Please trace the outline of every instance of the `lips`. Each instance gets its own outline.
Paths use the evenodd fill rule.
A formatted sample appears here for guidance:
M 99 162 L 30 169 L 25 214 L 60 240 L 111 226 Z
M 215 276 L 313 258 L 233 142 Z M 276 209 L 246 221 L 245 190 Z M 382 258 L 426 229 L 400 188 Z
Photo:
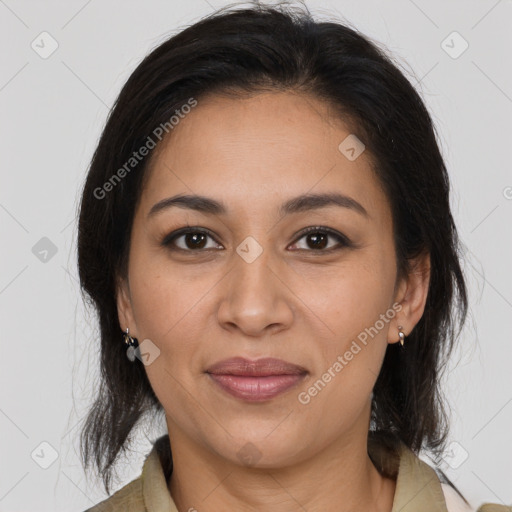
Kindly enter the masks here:
M 293 364 L 280 359 L 266 358 L 254 361 L 238 357 L 221 361 L 209 367 L 206 371 L 214 383 L 227 393 L 237 398 L 248 401 L 263 401 L 268 400 L 296 386 L 308 373 L 306 369 L 298 365 Z
M 265 358 L 253 361 L 240 357 L 236 357 L 218 362 L 208 368 L 207 373 L 221 375 L 231 375 L 259 377 L 281 375 L 295 375 L 308 372 L 302 366 L 292 364 L 280 359 L 270 358 Z

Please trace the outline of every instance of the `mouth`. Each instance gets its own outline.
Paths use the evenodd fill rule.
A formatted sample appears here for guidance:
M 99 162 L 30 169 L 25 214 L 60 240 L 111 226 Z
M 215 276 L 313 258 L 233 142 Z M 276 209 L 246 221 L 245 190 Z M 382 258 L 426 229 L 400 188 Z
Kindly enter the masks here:
M 205 371 L 215 384 L 227 394 L 246 401 L 257 402 L 266 401 L 289 390 L 299 384 L 308 373 L 306 369 L 298 365 L 293 364 L 280 359 L 266 358 L 254 361 L 239 357 L 219 361 Z

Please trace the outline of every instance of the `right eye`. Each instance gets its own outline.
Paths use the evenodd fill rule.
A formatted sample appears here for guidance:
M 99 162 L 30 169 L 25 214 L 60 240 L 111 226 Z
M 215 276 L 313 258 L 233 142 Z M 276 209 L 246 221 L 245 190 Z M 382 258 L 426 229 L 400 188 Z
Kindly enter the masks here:
M 216 242 L 209 230 L 202 228 L 187 227 L 175 231 L 165 236 L 160 244 L 172 250 L 178 250 L 186 252 L 197 252 L 215 249 L 215 247 L 207 247 L 207 239 L 210 238 Z

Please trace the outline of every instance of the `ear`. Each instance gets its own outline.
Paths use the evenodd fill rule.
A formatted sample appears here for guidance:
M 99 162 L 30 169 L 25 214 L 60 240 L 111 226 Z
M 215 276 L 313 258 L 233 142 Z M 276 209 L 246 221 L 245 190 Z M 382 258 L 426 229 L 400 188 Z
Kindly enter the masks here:
M 395 343 L 399 341 L 398 330 L 398 326 L 401 326 L 406 337 L 410 334 L 423 315 L 428 294 L 430 279 L 430 253 L 425 253 L 410 261 L 410 273 L 402 279 L 395 297 L 395 302 L 397 302 L 403 307 L 398 312 L 390 324 L 390 328 L 388 331 L 388 343 Z
M 120 278 L 117 280 L 116 297 L 119 323 L 122 330 L 124 331 L 128 328 L 132 337 L 137 338 L 137 328 L 133 312 L 130 292 L 128 280 L 125 278 Z

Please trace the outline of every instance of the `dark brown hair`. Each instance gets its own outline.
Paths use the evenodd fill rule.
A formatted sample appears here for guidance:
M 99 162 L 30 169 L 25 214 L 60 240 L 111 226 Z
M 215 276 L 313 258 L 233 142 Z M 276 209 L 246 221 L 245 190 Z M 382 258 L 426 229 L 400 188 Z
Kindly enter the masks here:
M 141 363 L 128 361 L 116 307 L 116 279 L 126 274 L 131 228 L 150 158 L 145 157 L 103 194 L 104 186 L 161 125 L 168 122 L 173 113 L 193 97 L 199 102 L 208 94 L 250 95 L 263 91 L 299 91 L 327 102 L 363 141 L 392 208 L 394 236 L 399 277 L 410 271 L 409 260 L 428 251 L 431 258 L 431 277 L 424 315 L 410 334 L 404 349 L 397 343 L 389 345 L 373 393 L 371 428 L 401 441 L 417 453 L 423 447 L 438 455 L 446 442 L 448 424 L 440 383 L 441 373 L 467 315 L 467 289 L 459 262 L 460 245 L 449 205 L 449 178 L 437 142 L 432 120 L 418 92 L 379 46 L 341 22 L 316 22 L 307 10 L 286 5 L 222 9 L 178 33 L 154 49 L 137 67 L 120 92 L 95 150 L 85 183 L 80 208 L 78 244 L 79 275 L 84 294 L 97 311 L 100 330 L 101 376 L 97 396 L 82 430 L 81 444 L 84 467 L 92 465 L 99 471 L 108 493 L 115 462 L 130 442 L 132 432 L 145 414 L 162 410 Z

